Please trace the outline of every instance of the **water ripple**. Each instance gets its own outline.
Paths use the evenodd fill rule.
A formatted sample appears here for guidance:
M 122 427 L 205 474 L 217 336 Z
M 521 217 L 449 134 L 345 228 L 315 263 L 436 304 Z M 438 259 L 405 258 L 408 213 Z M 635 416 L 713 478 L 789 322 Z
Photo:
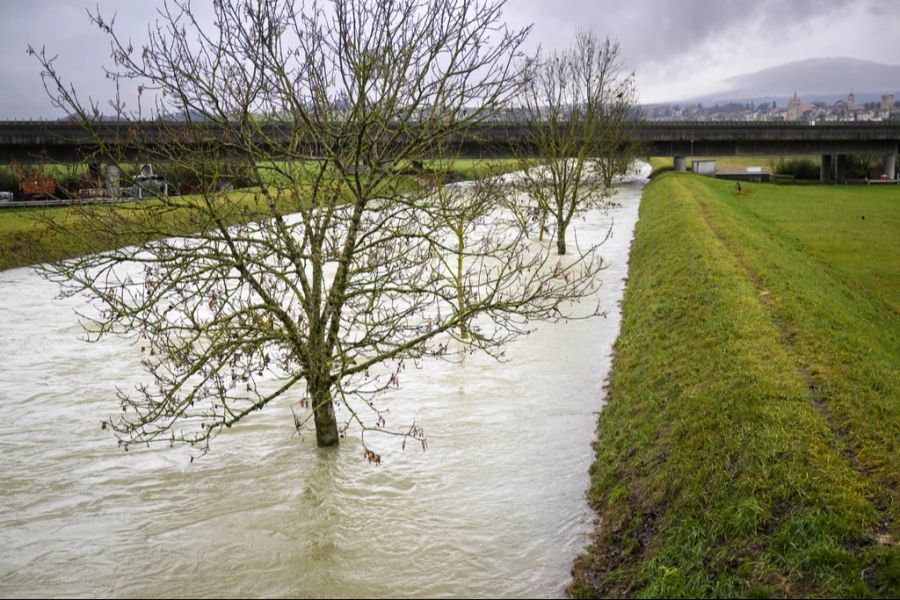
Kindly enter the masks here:
M 573 558 L 586 542 L 591 518 L 584 499 L 596 412 L 600 407 L 610 347 L 618 329 L 618 309 L 641 186 L 620 188 L 617 208 L 579 224 L 579 238 L 601 235 L 612 218 L 616 234 L 602 249 L 611 266 L 605 274 L 600 298 L 609 318 L 545 326 L 509 348 L 507 365 L 474 355 L 462 365 L 433 364 L 405 373 L 402 387 L 389 400 L 392 423 L 422 423 L 429 437 L 429 450 L 387 442 L 380 467 L 365 462 L 359 441 L 349 437 L 338 451 L 317 450 L 311 435 L 297 441 L 287 405 L 272 405 L 245 426 L 220 436 L 209 455 L 193 463 L 183 448 L 121 452 L 99 422 L 117 411 L 113 386 L 130 387 L 140 382 L 139 352 L 126 341 L 80 342 L 75 299 L 53 300 L 57 289 L 27 269 L 6 270 L 0 280 L 0 434 L 0 595 L 97 596 L 430 596 L 561 596 Z

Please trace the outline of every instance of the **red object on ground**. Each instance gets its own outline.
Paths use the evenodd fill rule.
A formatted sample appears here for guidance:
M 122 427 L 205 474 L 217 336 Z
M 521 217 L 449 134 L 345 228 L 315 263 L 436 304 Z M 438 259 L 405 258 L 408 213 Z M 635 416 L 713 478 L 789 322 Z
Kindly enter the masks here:
M 55 190 L 55 182 L 53 178 L 39 175 L 30 175 L 23 178 L 21 184 L 22 192 L 26 195 L 52 195 Z

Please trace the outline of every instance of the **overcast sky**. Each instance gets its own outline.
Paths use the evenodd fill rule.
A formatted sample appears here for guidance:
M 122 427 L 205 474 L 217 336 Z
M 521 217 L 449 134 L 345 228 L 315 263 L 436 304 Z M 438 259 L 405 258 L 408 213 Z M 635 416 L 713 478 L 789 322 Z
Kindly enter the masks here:
M 548 49 L 567 46 L 577 28 L 588 29 L 620 40 L 627 67 L 636 71 L 641 102 L 677 100 L 720 91 L 726 78 L 793 61 L 817 57 L 848 57 L 900 65 L 900 0 L 617 0 L 508 0 L 505 15 L 511 26 L 535 25 L 529 45 Z M 154 20 L 154 1 L 126 2 L 71 0 L 0 0 L 0 118 L 59 117 L 42 88 L 36 59 L 25 55 L 28 44 L 59 55 L 58 68 L 62 75 L 96 97 L 106 97 L 110 88 L 98 66 L 108 63 L 109 48 L 103 33 L 89 24 L 84 8 L 99 6 L 102 14 L 118 13 L 117 26 L 138 42 L 147 22 Z M 208 2 L 194 0 L 195 5 L 209 12 Z

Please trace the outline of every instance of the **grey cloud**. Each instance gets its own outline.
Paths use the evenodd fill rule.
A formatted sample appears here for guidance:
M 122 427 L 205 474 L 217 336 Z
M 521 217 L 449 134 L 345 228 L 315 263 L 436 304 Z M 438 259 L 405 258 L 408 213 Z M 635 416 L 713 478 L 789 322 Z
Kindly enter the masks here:
M 891 32 L 900 31 L 900 2 L 893 0 L 753 0 L 615 0 L 509 0 L 504 11 L 512 27 L 534 24 L 530 46 L 567 47 L 576 29 L 590 29 L 620 41 L 627 68 L 637 70 L 639 81 L 672 82 L 701 71 L 710 62 L 728 60 L 735 75 L 758 68 L 814 56 L 850 56 L 894 64 L 900 63 L 900 37 Z M 0 7 L 0 75 L 6 87 L 0 98 L 0 118 L 55 114 L 41 86 L 37 61 L 24 55 L 27 44 L 46 45 L 49 51 L 60 54 L 59 67 L 67 78 L 96 97 L 108 95 L 110 87 L 99 66 L 109 63 L 109 47 L 103 34 L 89 24 L 84 7 L 95 8 L 98 0 L 2 0 Z M 102 13 L 118 12 L 117 27 L 138 42 L 145 36 L 147 24 L 155 20 L 155 5 L 162 1 L 125 3 L 99 0 Z M 851 17 L 861 25 L 833 42 L 813 48 L 805 43 L 805 38 L 845 22 Z M 209 3 L 197 0 L 193 2 L 200 11 L 209 11 Z M 792 55 L 780 53 L 791 41 Z M 757 60 L 751 69 L 746 66 L 751 56 Z
M 620 40 L 626 55 L 637 65 L 665 62 L 708 46 L 720 40 L 727 40 L 738 36 L 748 39 L 758 37 L 779 37 L 800 29 L 811 20 L 831 17 L 848 3 L 838 0 L 759 0 L 749 3 L 743 0 L 692 1 L 675 3 L 668 0 L 650 0 L 631 2 L 611 1 L 560 0 L 551 4 L 526 0 L 509 0 L 507 12 L 518 18 L 531 17 L 536 23 L 534 34 L 543 47 L 554 47 L 565 41 L 576 28 L 590 28 Z M 865 5 L 879 6 L 874 0 Z
M 723 63 L 735 75 L 773 65 L 819 56 L 847 56 L 895 64 L 900 62 L 900 37 L 888 32 L 900 30 L 900 4 L 894 0 L 754 0 L 684 0 L 677 2 L 666 0 L 559 0 L 547 3 L 530 0 L 508 0 L 507 12 L 517 24 L 529 19 L 535 23 L 532 44 L 550 48 L 568 45 L 569 37 L 577 28 L 591 29 L 620 41 L 624 60 L 629 68 L 637 71 L 639 88 L 648 82 L 656 85 L 696 79 L 699 73 L 714 65 L 721 75 Z M 828 37 L 829 30 L 839 30 L 832 43 Z M 707 83 L 714 86 L 723 79 L 720 75 Z M 702 91 L 683 90 L 679 93 L 691 95 Z M 859 23 L 849 32 L 846 23 Z

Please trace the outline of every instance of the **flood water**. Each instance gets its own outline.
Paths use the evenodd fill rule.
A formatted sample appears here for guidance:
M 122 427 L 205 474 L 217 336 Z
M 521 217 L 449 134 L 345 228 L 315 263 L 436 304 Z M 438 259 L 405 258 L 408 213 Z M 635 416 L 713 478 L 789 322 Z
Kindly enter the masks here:
M 630 243 L 643 181 L 619 186 L 614 208 L 576 223 L 579 242 L 604 235 L 612 219 L 613 233 L 600 252 L 611 265 L 605 272 L 599 300 L 608 317 L 542 326 L 507 349 L 507 363 L 470 355 L 462 365 L 433 362 L 404 372 L 400 387 L 382 401 L 391 408 L 388 425 L 421 424 L 428 438 L 428 450 L 389 441 L 379 445 L 383 462 L 375 467 L 364 460 L 359 439 L 349 436 L 338 450 L 317 450 L 313 435 L 297 438 L 288 402 L 273 405 L 215 439 L 209 454 L 191 463 L 185 448 L 122 451 L 100 423 L 116 411 L 115 386 L 130 388 L 142 379 L 139 350 L 125 341 L 108 338 L 96 344 L 83 343 L 75 311 L 79 300 L 53 300 L 59 290 L 27 268 L 0 273 L 0 596 L 446 596 L 537 597 L 563 595 L 573 560 L 584 546 L 593 520 L 585 500 L 593 434 L 615 337 Z

